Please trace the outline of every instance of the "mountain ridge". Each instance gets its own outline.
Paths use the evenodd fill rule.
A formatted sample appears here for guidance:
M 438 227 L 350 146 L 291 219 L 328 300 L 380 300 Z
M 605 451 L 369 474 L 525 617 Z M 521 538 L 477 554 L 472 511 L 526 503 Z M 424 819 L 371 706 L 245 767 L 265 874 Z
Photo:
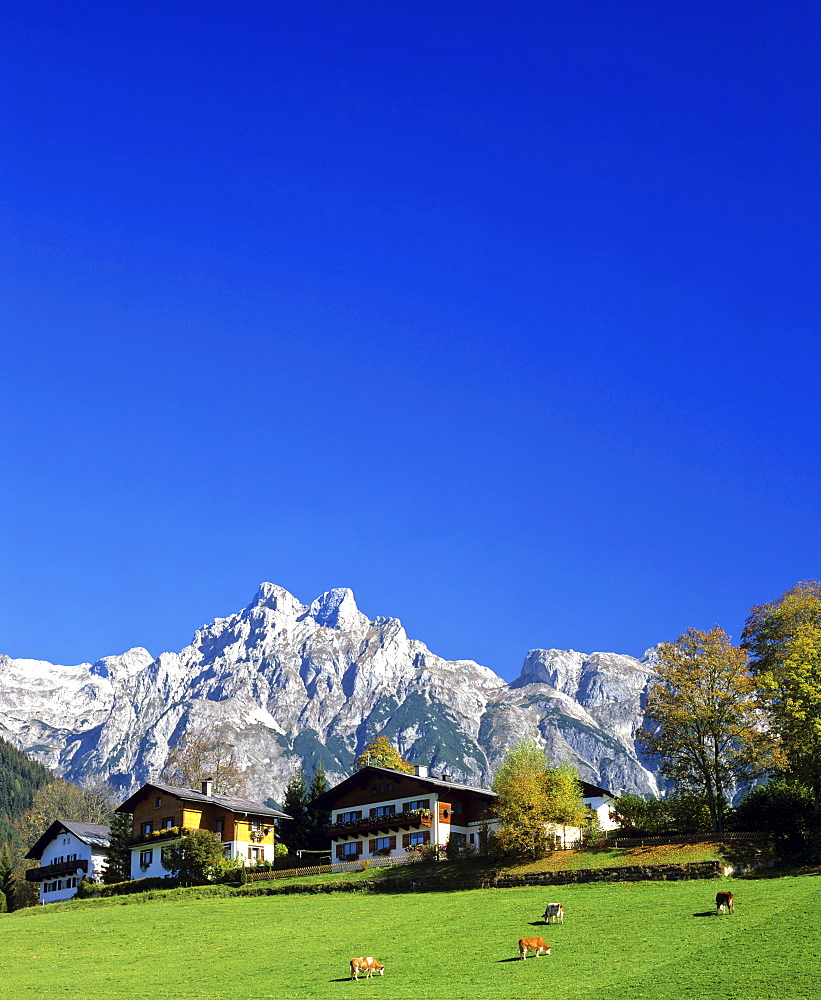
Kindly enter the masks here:
M 0 656 L 0 735 L 63 776 L 76 781 L 105 778 L 125 794 L 160 772 L 170 744 L 188 728 L 221 723 L 233 733 L 237 754 L 248 775 L 250 791 L 261 799 L 280 800 L 290 774 L 301 764 L 309 770 L 321 759 L 332 781 L 344 776 L 367 741 L 380 733 L 391 738 L 408 758 L 450 772 L 455 779 L 488 784 L 508 744 L 523 736 L 534 736 L 555 760 L 572 759 L 585 779 L 616 791 L 657 793 L 656 778 L 640 757 L 633 735 L 642 718 L 643 699 L 652 673 L 652 650 L 639 659 L 622 654 L 530 649 L 518 678 L 508 683 L 489 668 L 469 659 L 448 661 L 434 654 L 422 641 L 409 638 L 398 618 L 364 616 L 349 588 L 333 588 L 306 605 L 277 584 L 262 583 L 251 602 L 240 611 L 202 626 L 180 652 L 164 652 L 155 658 L 142 646 L 86 664 L 70 666 Z

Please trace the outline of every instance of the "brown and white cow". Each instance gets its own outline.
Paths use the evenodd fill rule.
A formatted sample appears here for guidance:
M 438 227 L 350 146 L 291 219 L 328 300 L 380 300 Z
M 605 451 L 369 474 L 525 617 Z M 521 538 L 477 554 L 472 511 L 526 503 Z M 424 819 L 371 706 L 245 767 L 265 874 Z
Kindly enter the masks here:
M 543 916 L 543 921 L 548 924 L 552 922 L 557 923 L 563 923 L 564 919 L 564 912 L 563 905 L 559 903 L 549 903 L 547 906 Z
M 518 942 L 520 958 L 525 961 L 528 950 L 536 952 L 536 958 L 540 957 L 541 951 L 550 956 L 551 949 L 541 937 L 521 938 Z
M 734 897 L 732 892 L 728 891 L 721 891 L 716 894 L 716 910 L 717 914 L 726 911 L 728 913 L 734 913 Z
M 375 958 L 369 956 L 365 957 L 354 958 L 350 960 L 350 967 L 351 979 L 358 980 L 360 972 L 364 973 L 366 978 L 372 978 L 375 971 L 378 971 L 380 975 L 384 975 L 384 966 L 379 963 Z

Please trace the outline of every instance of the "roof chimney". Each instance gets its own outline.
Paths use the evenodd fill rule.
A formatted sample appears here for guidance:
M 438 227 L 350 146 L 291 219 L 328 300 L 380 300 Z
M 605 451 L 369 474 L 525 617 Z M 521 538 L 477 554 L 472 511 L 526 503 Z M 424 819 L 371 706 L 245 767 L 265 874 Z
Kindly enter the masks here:
M 448 772 L 443 772 L 441 778 L 441 780 L 449 782 L 451 779 L 451 774 Z
M 429 769 L 427 765 L 414 765 L 414 772 L 417 777 L 427 778 L 429 775 Z
M 212 797 L 213 781 L 211 778 L 201 779 L 201 790 L 202 794 L 208 797 Z

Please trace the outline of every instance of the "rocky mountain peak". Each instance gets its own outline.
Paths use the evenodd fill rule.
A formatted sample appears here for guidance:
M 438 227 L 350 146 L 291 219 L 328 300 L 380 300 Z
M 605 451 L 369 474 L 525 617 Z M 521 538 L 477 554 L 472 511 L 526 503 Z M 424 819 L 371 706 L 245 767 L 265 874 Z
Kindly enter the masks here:
M 652 650 L 643 661 L 610 653 L 583 654 L 572 650 L 534 649 L 527 654 L 519 678 L 510 685 L 488 668 L 469 660 L 448 661 L 431 652 L 421 640 L 409 638 L 397 618 L 379 617 L 372 622 L 359 610 L 350 588 L 332 588 L 306 606 L 284 588 L 265 582 L 245 609 L 202 627 L 187 648 L 154 658 L 142 647 L 74 667 L 0 657 L 0 735 L 71 780 L 82 782 L 91 774 L 107 778 L 125 794 L 161 771 L 173 742 L 187 730 L 222 724 L 229 728 L 252 798 L 281 800 L 288 778 L 301 765 L 309 774 L 321 760 L 332 782 L 346 776 L 357 754 L 375 735 L 386 735 L 407 758 L 452 773 L 457 780 L 486 785 L 508 747 L 523 737 L 535 738 L 554 761 L 573 760 L 585 779 L 616 791 L 656 792 L 655 776 L 642 764 L 633 736 L 642 719 L 643 696 L 652 673 Z
M 353 593 L 349 588 L 334 588 L 321 595 L 311 605 L 309 611 L 310 616 L 320 625 L 341 630 L 357 629 L 368 626 L 370 622 L 366 616 L 360 612 L 356 604 Z
M 262 608 L 277 612 L 285 616 L 296 618 L 307 610 L 290 592 L 279 586 L 268 582 L 263 582 L 258 589 L 254 599 L 245 611 L 250 611 L 256 608 Z

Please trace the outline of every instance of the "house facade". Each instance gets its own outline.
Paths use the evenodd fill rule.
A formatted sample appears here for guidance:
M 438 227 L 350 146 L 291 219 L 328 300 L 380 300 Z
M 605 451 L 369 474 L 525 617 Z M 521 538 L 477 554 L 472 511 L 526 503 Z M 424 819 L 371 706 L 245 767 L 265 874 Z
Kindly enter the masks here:
M 69 899 L 74 896 L 80 881 L 85 877 L 99 882 L 108 864 L 109 826 L 55 820 L 26 854 L 26 858 L 39 861 L 41 866 L 26 871 L 26 880 L 39 884 L 39 902 L 43 904 Z
M 452 782 L 446 775 L 435 779 L 425 766 L 416 766 L 414 774 L 367 765 L 313 801 L 312 807 L 332 811 L 328 830 L 332 861 L 401 857 L 425 844 L 447 845 L 452 840 L 460 847 L 479 849 L 481 833 L 495 831 L 500 826 L 495 814 L 496 794 L 490 790 Z M 615 828 L 610 806 L 615 797 L 605 789 L 582 781 L 583 801 L 588 810 L 595 815 L 603 831 Z M 583 832 L 578 827 L 555 827 L 549 829 L 556 847 L 569 847 L 578 842 Z
M 367 765 L 313 801 L 312 807 L 331 810 L 331 820 L 327 829 L 331 843 L 331 857 L 335 861 L 400 857 L 426 843 L 444 844 L 455 839 L 457 845 L 478 847 L 480 827 L 492 813 L 495 792 L 430 776 L 426 767 L 416 766 L 414 774 Z
M 195 830 L 207 830 L 217 834 L 222 841 L 224 857 L 251 863 L 274 860 L 275 821 L 292 818 L 284 813 L 259 803 L 237 797 L 214 793 L 211 780 L 203 780 L 200 791 L 154 782 L 145 785 L 116 809 L 132 816 L 131 878 L 166 877 L 170 874 L 162 865 L 164 853 L 183 833 Z

